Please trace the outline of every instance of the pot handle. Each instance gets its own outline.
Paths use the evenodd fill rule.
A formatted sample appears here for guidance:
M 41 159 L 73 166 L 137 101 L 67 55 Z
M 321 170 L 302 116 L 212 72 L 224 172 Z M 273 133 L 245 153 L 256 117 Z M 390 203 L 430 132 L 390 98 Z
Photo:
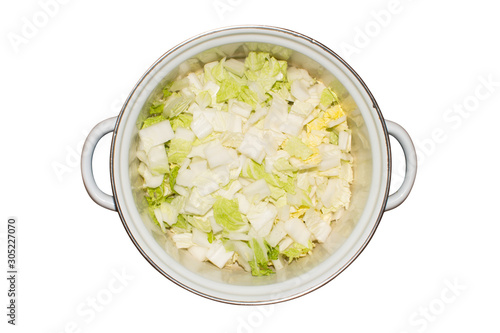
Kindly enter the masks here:
M 93 155 L 97 144 L 103 136 L 113 131 L 116 123 L 117 117 L 113 117 L 105 120 L 97 124 L 90 132 L 83 146 L 81 160 L 81 167 L 83 182 L 86 189 L 90 197 L 99 205 L 110 210 L 116 211 L 116 207 L 114 197 L 103 192 L 98 186 L 95 180 L 92 167 Z
M 389 196 L 386 204 L 385 211 L 391 210 L 397 207 L 406 200 L 412 188 L 415 181 L 417 168 L 417 160 L 416 151 L 412 141 L 405 129 L 398 124 L 391 121 L 386 120 L 386 126 L 389 134 L 397 140 L 401 146 L 404 152 L 406 168 L 404 180 L 400 187 L 396 192 Z

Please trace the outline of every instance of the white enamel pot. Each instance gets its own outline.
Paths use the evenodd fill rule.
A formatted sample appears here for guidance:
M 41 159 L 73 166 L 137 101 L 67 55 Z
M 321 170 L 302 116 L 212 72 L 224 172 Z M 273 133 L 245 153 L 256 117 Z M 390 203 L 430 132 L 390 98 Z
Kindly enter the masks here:
M 384 119 L 373 96 L 356 72 L 335 53 L 315 40 L 303 35 L 286 29 L 264 26 L 238 26 L 211 31 L 195 37 L 171 49 L 150 67 L 131 92 L 118 117 L 107 119 L 97 125 L 89 135 L 82 151 L 82 175 L 85 186 L 91 198 L 102 207 L 117 211 L 128 234 L 137 248 L 148 262 L 169 280 L 186 289 L 203 297 L 232 304 L 271 304 L 299 297 L 326 284 L 343 271 L 364 249 L 373 235 L 385 211 L 395 208 L 405 200 L 410 192 L 416 176 L 416 153 L 410 137 L 402 127 Z M 354 174 L 351 205 L 340 221 L 335 223 L 332 233 L 325 243 L 317 246 L 311 255 L 294 262 L 275 274 L 265 277 L 253 277 L 249 273 L 230 269 L 221 270 L 206 262 L 201 263 L 192 258 L 188 252 L 177 250 L 170 239 L 163 234 L 152 222 L 148 214 L 141 186 L 142 181 L 137 171 L 138 161 L 135 155 L 139 125 L 145 118 L 152 101 L 161 91 L 162 85 L 180 75 L 202 67 L 206 63 L 226 57 L 243 57 L 251 50 L 259 50 L 270 52 L 278 58 L 287 58 L 291 64 L 307 69 L 311 74 L 336 91 L 348 116 L 348 123 L 352 131 L 352 149 Z M 92 169 L 92 156 L 97 143 L 106 133 L 113 133 L 110 156 L 112 196 L 102 192 L 96 184 Z M 393 136 L 401 144 L 406 160 L 406 174 L 401 186 L 394 194 L 389 195 L 391 175 L 391 153 L 389 136 Z

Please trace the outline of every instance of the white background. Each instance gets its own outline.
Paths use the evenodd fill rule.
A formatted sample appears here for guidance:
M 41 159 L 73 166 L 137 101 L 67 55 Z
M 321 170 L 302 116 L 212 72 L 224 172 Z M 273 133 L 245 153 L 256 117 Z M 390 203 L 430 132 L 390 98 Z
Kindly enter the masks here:
M 498 9 L 492 0 L 458 1 L 402 0 L 324 1 L 201 0 L 193 1 L 84 1 L 72 0 L 51 8 L 53 16 L 44 22 L 43 8 L 37 0 L 11 1 L 0 4 L 0 107 L 2 111 L 1 150 L 1 271 L 6 271 L 6 217 L 18 216 L 18 327 L 6 325 L 7 283 L 3 277 L 0 284 L 1 326 L 12 332 L 306 332 L 317 331 L 358 332 L 491 332 L 499 330 L 499 204 L 500 54 Z M 259 24 L 281 26 L 309 35 L 338 52 L 360 74 L 375 96 L 386 119 L 398 122 L 408 130 L 419 151 L 419 171 L 413 191 L 405 204 L 386 214 L 370 245 L 348 269 L 328 285 L 304 297 L 278 305 L 262 307 L 233 306 L 210 301 L 185 291 L 161 276 L 142 257 L 127 236 L 117 214 L 97 206 L 86 193 L 80 177 L 79 157 L 82 141 L 97 122 L 117 114 L 127 94 L 147 68 L 168 49 L 190 37 L 213 28 L 239 24 Z M 94 166 L 99 184 L 109 192 L 109 136 L 98 146 Z M 88 302 L 97 296 L 106 302 L 93 311 Z M 393 141 L 396 170 L 401 163 L 401 151 Z M 29 34 L 24 26 L 34 21 L 40 26 Z M 127 281 L 119 282 L 114 275 L 125 274 Z M 452 110 L 455 106 L 465 110 L 461 115 Z M 400 172 L 396 171 L 395 182 L 401 181 Z

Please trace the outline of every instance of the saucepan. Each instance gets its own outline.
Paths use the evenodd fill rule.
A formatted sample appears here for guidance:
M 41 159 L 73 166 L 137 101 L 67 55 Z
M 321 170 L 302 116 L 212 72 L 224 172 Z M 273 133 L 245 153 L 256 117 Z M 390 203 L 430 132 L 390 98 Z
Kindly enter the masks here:
M 160 273 L 174 283 L 196 294 L 214 300 L 234 304 L 271 304 L 296 298 L 321 287 L 336 277 L 357 258 L 367 245 L 374 234 L 384 213 L 399 206 L 408 196 L 415 180 L 417 163 L 415 149 L 409 135 L 400 125 L 384 119 L 375 99 L 359 75 L 340 57 L 326 46 L 307 36 L 287 29 L 265 26 L 237 26 L 210 31 L 192 38 L 172 48 L 162 56 L 150 67 L 132 90 L 118 116 L 102 121 L 89 134 L 83 149 L 81 162 L 83 181 L 89 195 L 98 205 L 117 212 L 129 237 L 146 260 Z M 142 188 L 142 180 L 138 172 L 139 161 L 135 154 L 138 142 L 138 131 L 154 98 L 168 81 L 202 67 L 206 63 L 226 57 L 244 56 L 253 49 L 269 52 L 278 58 L 286 57 L 289 63 L 305 69 L 336 92 L 347 115 L 347 121 L 352 132 L 353 178 L 351 204 L 341 219 L 335 223 L 333 230 L 326 242 L 317 246 L 312 254 L 288 265 L 277 274 L 256 278 L 246 272 L 228 269 L 220 269 L 209 263 L 194 260 L 188 252 L 177 249 L 170 238 L 165 236 L 152 221 L 147 209 Z M 105 194 L 97 185 L 93 175 L 92 158 L 97 142 L 108 133 L 113 133 L 110 155 L 110 175 L 113 195 Z M 401 146 L 405 156 L 406 172 L 401 185 L 395 193 L 389 193 L 392 173 L 390 136 L 394 137 Z

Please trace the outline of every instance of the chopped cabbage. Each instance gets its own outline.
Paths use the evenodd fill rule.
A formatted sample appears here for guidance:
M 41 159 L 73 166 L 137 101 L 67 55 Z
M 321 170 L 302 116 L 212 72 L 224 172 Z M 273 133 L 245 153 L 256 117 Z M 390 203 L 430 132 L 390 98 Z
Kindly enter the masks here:
M 161 121 L 148 127 L 144 128 L 139 131 L 139 137 L 145 149 L 146 153 L 153 147 L 164 143 L 171 140 L 175 136 L 169 121 Z
M 244 58 L 210 58 L 203 68 L 196 72 L 183 71 L 177 79 L 164 85 L 162 96 L 150 104 L 148 117 L 140 125 L 136 157 L 140 160 L 138 171 L 143 179 L 144 194 L 152 221 L 158 225 L 160 230 L 170 236 L 177 248 L 188 252 L 196 260 L 209 262 L 221 269 L 238 266 L 256 276 L 266 276 L 277 272 L 301 257 L 312 254 L 316 244 L 326 242 L 332 231 L 332 222 L 341 218 L 349 207 L 352 183 L 354 179 L 351 150 L 351 134 L 339 98 L 333 90 L 314 78 L 304 69 L 291 66 L 286 60 L 278 60 L 269 53 L 252 51 Z M 281 59 L 288 59 L 291 55 L 280 48 L 275 48 Z
M 217 224 L 223 227 L 225 231 L 230 232 L 234 232 L 239 231 L 247 226 L 247 223 L 244 221 L 240 212 L 237 200 L 229 200 L 222 197 L 218 197 L 215 202 L 213 207 L 215 220 Z

